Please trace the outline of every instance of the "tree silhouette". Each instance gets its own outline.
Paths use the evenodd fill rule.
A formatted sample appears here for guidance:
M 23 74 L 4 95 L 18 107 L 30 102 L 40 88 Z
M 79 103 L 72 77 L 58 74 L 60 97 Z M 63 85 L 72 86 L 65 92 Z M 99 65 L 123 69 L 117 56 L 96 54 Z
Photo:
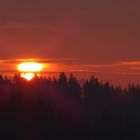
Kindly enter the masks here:
M 76 78 L 75 76 L 74 78 L 74 76 L 71 72 L 70 77 L 68 83 L 69 91 L 70 93 L 75 99 L 80 100 L 81 96 L 81 88 Z
M 63 87 L 64 88 L 68 87 L 67 86 L 67 78 L 65 73 L 63 71 L 61 74 L 60 72 L 59 81 L 59 85 Z
M 63 71 L 58 78 L 54 78 L 38 77 L 36 74 L 35 78 L 28 82 L 24 79 L 20 77 L 20 74 L 15 74 L 13 78 L 9 79 L 0 75 L 0 131 L 4 137 L 4 139 L 40 139 L 56 139 L 55 137 L 62 139 L 94 139 L 99 138 L 101 139 L 106 138 L 115 139 L 117 135 L 126 139 L 134 139 L 134 135 L 130 135 L 133 133 L 139 140 L 140 116 L 139 110 L 140 106 L 140 88 L 139 84 L 129 84 L 127 89 L 120 86 L 116 86 L 112 85 L 109 82 L 101 83 L 96 77 L 92 76 L 88 81 L 87 79 L 82 87 L 74 75 L 71 73 L 68 79 L 66 75 Z

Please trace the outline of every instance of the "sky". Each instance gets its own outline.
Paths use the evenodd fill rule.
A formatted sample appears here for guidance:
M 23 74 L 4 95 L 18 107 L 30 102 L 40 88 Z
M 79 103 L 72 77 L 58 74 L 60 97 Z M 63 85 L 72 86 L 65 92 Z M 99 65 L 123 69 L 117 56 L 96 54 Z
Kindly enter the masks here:
M 55 71 L 66 71 L 75 72 L 82 75 L 82 79 L 87 75 L 95 74 L 102 80 L 109 80 L 118 83 L 123 83 L 131 82 L 140 83 L 140 10 L 140 0 L 1 0 L 0 5 L 0 71 L 14 71 L 15 67 L 13 64 L 19 63 L 21 59 L 35 58 L 41 62 L 50 63 L 51 67 L 50 72 Z

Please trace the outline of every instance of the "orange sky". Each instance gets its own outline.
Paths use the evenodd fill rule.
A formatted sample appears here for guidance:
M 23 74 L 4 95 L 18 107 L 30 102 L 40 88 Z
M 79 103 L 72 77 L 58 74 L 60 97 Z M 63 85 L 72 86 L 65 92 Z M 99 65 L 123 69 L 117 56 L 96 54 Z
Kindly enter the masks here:
M 50 72 L 66 71 L 74 71 L 80 74 L 80 77 L 88 77 L 89 73 L 97 75 L 102 80 L 109 80 L 120 83 L 135 82 L 135 83 L 139 82 L 140 72 L 140 21 L 140 1 L 136 0 L 46 0 L 0 0 L 0 61 L 1 59 L 0 68 L 1 72 L 10 71 L 12 72 L 16 70 L 15 64 L 19 63 L 21 58 L 37 58 L 46 63 L 51 63 Z
M 129 82 L 132 83 L 140 83 L 140 61 L 123 61 L 107 64 L 78 64 L 78 60 L 70 59 L 34 59 L 33 62 L 38 62 L 46 65 L 44 67 L 42 72 L 40 73 L 46 76 L 50 76 L 52 77 L 56 76 L 56 78 L 59 74 L 59 72 L 66 71 L 64 72 L 69 73 L 73 72 L 76 75 L 79 80 L 84 79 L 88 79 L 92 76 L 90 75 L 94 75 L 99 78 L 100 81 L 104 82 L 107 80 L 116 85 L 120 84 L 124 86 L 126 86 Z M 17 70 L 17 65 L 22 62 L 27 62 L 30 60 L 28 59 L 9 59 L 5 60 L 1 60 L 0 63 L 0 72 L 5 75 L 12 75 L 19 70 Z

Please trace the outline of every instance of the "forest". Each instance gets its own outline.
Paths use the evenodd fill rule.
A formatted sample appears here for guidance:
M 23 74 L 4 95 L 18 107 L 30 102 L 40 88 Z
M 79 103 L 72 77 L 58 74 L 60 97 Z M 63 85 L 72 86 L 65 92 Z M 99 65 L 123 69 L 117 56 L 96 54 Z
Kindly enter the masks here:
M 29 82 L 25 79 L 21 78 L 19 74 L 16 74 L 10 79 L 2 75 L 0 77 L 0 137 L 7 140 L 11 139 L 16 140 L 30 140 L 65 139 L 76 140 L 83 139 L 87 140 L 102 139 L 127 139 L 140 139 L 139 129 L 140 131 L 140 84 L 129 84 L 127 88 L 123 88 L 120 86 L 115 86 L 108 82 L 103 83 L 99 81 L 97 77 L 92 76 L 81 86 L 74 74 L 70 74 L 68 77 L 63 71 L 58 78 L 53 78 L 39 77 L 37 76 Z

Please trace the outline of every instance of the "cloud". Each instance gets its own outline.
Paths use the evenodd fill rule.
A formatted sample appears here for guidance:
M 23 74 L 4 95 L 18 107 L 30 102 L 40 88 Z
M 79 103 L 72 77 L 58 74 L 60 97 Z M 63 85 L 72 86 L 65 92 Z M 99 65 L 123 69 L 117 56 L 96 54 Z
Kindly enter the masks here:
M 139 75 L 140 73 L 140 72 L 137 71 L 140 71 L 140 61 L 119 61 L 121 62 L 116 62 L 109 64 L 92 64 L 86 65 L 88 64 L 81 64 L 81 65 L 79 64 L 71 65 L 73 68 L 82 69 L 86 71 L 87 70 L 88 72 L 88 70 L 92 71 L 96 73 L 97 72 L 103 73 L 122 74 L 120 75 L 124 74 L 126 75 L 135 74 Z
M 116 72 L 113 74 L 126 75 L 139 75 L 140 77 L 140 72 Z
M 32 58 L 26 58 L 28 59 L 24 58 L 16 58 L 18 59 L 14 58 L 16 59 L 0 59 L 0 63 L 17 63 L 30 61 L 34 61 L 42 63 L 53 63 L 51 62 L 58 63 L 56 62 L 60 63 L 74 61 L 76 61 L 76 59 L 72 58 L 34 58 L 36 59 Z
M 136 67 L 130 67 L 131 70 L 139 70 L 140 72 L 140 66 Z
M 70 69 L 66 72 L 80 73 L 97 73 L 101 71 L 94 70 L 90 70 L 78 69 Z
M 71 58 L 37 58 L 35 59 L 31 58 L 27 59 L 23 58 L 24 59 L 1 59 L 0 62 L 0 66 L 1 66 L 0 70 L 1 72 L 8 71 L 16 71 L 16 65 L 19 63 L 23 62 L 32 61 L 39 62 L 44 64 L 48 64 L 49 68 L 48 66 L 45 70 L 44 68 L 44 72 L 61 72 L 61 71 L 77 73 L 89 73 L 98 74 L 96 73 L 105 74 L 103 75 L 107 74 L 124 75 L 140 75 L 140 61 L 124 61 L 116 62 L 109 64 L 89 64 L 91 65 L 85 64 L 77 64 L 79 63 L 77 59 Z
M 29 58 L 28 59 L 22 58 L 23 59 L 19 58 L 19 59 L 17 58 L 15 59 L 0 59 L 0 72 L 4 72 L 3 73 L 10 71 L 8 72 L 13 72 L 17 71 L 17 64 L 24 62 L 38 62 L 44 64 L 48 64 L 48 68 L 47 66 L 45 71 L 45 68 L 44 71 L 48 72 L 48 70 L 51 71 L 66 71 L 67 69 L 66 70 L 67 65 L 74 62 L 75 60 L 76 62 L 76 59 L 70 58 L 44 58 L 40 59 L 42 58 L 35 58 L 37 59 Z
M 32 23 L 28 23 L 13 21 L 15 22 L 8 22 L 0 25 L 0 29 L 23 29 L 24 30 L 29 29 L 27 30 L 32 29 L 43 29 L 51 31 L 53 30 L 52 26 L 51 26 L 48 24 L 42 24 Z
M 135 65 L 139 65 L 140 67 L 140 61 L 121 61 L 123 62 L 119 62 L 118 64 L 123 65 L 132 65 L 130 66 Z

